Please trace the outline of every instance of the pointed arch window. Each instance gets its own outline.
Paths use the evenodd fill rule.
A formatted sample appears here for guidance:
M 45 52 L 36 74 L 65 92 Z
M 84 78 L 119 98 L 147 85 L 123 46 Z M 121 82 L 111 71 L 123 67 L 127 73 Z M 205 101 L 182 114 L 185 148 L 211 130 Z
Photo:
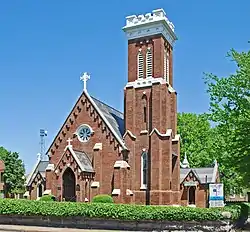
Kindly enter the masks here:
M 140 49 L 137 56 L 137 67 L 138 71 L 137 69 L 138 75 L 138 79 L 139 79 L 143 78 L 144 68 L 144 62 L 143 55 L 141 49 Z
M 143 94 L 142 98 L 142 102 L 143 112 L 142 111 L 143 115 L 143 128 L 141 129 L 146 130 L 148 129 L 148 103 L 146 94 Z
M 169 52 L 166 48 L 164 51 L 164 77 L 169 84 Z
M 147 49 L 146 58 L 146 75 L 147 79 L 148 77 L 152 77 L 153 68 L 152 63 L 152 53 L 151 48 L 149 48 Z
M 143 151 L 141 155 L 141 189 L 146 189 L 147 187 L 147 181 L 148 177 L 147 179 L 148 171 L 148 155 L 146 151 Z

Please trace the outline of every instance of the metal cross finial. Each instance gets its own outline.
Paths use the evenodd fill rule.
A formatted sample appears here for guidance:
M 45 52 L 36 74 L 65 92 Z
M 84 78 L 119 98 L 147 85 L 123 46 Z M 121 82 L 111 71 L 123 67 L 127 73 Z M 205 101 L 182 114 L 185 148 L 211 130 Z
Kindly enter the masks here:
M 84 91 L 87 91 L 87 81 L 90 79 L 90 75 L 86 72 L 85 72 L 81 75 L 80 80 L 82 80 L 84 84 Z
M 72 139 L 68 138 L 67 143 L 68 141 L 68 146 L 71 146 L 71 142 L 74 141 Z

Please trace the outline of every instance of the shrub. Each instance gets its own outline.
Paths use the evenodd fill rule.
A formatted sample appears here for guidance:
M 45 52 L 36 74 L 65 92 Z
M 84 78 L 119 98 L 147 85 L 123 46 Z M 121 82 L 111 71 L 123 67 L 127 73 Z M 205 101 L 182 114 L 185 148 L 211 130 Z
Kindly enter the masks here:
M 113 200 L 113 198 L 109 195 L 97 195 L 93 197 L 92 202 L 95 203 L 114 203 Z
M 23 215 L 56 216 L 60 217 L 73 216 L 80 216 L 88 218 L 109 218 L 125 220 L 158 220 L 181 221 L 215 221 L 224 219 L 222 213 L 224 211 L 230 212 L 233 219 L 237 219 L 240 214 L 240 207 L 211 208 L 198 208 L 182 207 L 160 206 L 149 206 L 135 205 L 113 204 L 93 203 L 85 204 L 87 203 L 64 202 L 55 202 L 33 201 L 34 200 L 27 201 L 12 199 L 0 199 L 0 215 Z
M 55 196 L 51 195 L 46 195 L 42 196 L 39 200 L 40 201 L 55 201 Z

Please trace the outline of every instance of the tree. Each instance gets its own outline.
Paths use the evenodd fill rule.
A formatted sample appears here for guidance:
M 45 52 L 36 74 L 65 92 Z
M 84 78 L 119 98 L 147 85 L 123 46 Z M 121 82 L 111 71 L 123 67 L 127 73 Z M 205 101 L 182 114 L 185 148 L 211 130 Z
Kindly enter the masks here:
M 198 115 L 193 113 L 179 113 L 177 122 L 178 126 L 178 132 L 181 137 L 181 157 L 183 158 L 185 153 L 187 153 L 191 167 L 205 167 L 211 165 L 214 159 L 216 158 L 212 148 L 212 143 L 213 131 L 211 127 L 206 114 L 202 114 Z
M 19 193 L 24 191 L 24 181 L 25 170 L 23 162 L 19 157 L 18 153 L 16 152 L 11 152 L 2 147 L 0 147 L 0 159 L 4 160 L 5 166 L 5 170 L 3 175 L 6 188 L 5 190 L 7 195 L 8 194 L 12 194 Z
M 221 148 L 225 156 L 224 165 L 231 169 L 231 175 L 227 177 L 233 180 L 230 182 L 234 182 L 234 186 L 238 189 L 243 186 L 247 187 L 250 183 L 250 126 L 250 51 L 246 52 L 238 52 L 233 49 L 227 54 L 237 66 L 236 72 L 226 77 L 219 77 L 213 74 L 205 74 L 205 83 L 209 86 L 207 90 L 210 96 L 210 119 L 215 122 L 219 133 L 224 140 L 224 147 Z
M 235 183 L 240 183 L 240 177 L 235 175 L 235 169 L 232 165 L 232 161 L 230 156 L 227 150 L 228 148 L 226 140 L 220 132 L 220 128 L 217 126 L 212 127 L 209 118 L 209 114 L 202 114 L 198 115 L 193 113 L 178 113 L 178 132 L 181 137 L 181 154 L 182 160 L 185 153 L 187 153 L 189 162 L 191 167 L 208 167 L 212 165 L 215 159 L 219 164 L 219 168 L 221 176 L 221 179 L 225 186 L 225 193 L 229 195 L 230 189 L 231 189 L 238 185 Z

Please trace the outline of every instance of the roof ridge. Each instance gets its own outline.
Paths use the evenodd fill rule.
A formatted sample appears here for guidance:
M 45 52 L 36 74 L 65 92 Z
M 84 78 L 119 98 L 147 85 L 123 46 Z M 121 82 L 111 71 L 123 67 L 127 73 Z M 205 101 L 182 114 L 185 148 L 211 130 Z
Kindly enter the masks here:
M 104 102 L 100 100 L 95 97 L 94 98 L 91 94 L 91 98 L 98 101 L 99 102 L 105 105 L 106 106 L 107 106 L 112 109 L 121 114 L 124 115 L 124 113 L 118 110 L 112 106 L 111 106 Z

